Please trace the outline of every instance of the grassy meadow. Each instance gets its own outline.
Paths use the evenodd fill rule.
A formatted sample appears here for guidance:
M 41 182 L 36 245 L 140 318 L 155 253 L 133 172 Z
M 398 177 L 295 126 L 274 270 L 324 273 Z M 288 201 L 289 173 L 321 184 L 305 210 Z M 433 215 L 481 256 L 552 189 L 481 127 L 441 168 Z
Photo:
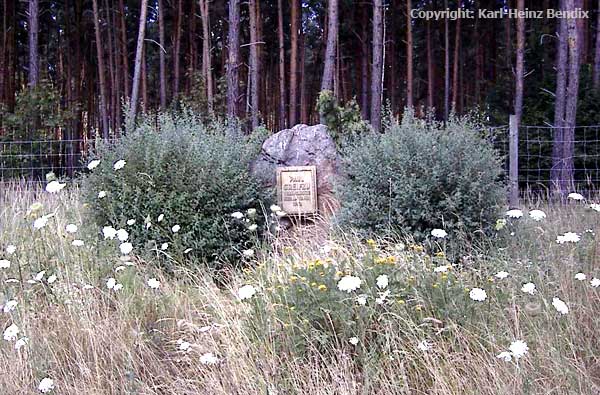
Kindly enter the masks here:
M 590 201 L 570 200 L 567 204 L 552 206 L 532 200 L 524 203 L 522 218 L 505 217 L 497 223 L 497 233 L 480 241 L 459 257 L 447 258 L 446 247 L 464 236 L 449 234 L 418 245 L 406 238 L 365 240 L 347 232 L 314 238 L 296 234 L 276 237 L 271 243 L 243 252 L 248 268 L 232 272 L 230 282 L 218 286 L 200 263 L 195 270 L 180 264 L 169 248 L 128 245 L 124 232 L 112 237 L 91 223 L 72 185 L 54 193 L 21 184 L 4 184 L 0 186 L 0 338 L 0 394 L 141 394 L 147 395 L 246 394 L 599 394 L 600 390 L 600 272 L 597 233 L 600 215 Z M 168 212 L 154 224 L 176 232 Z M 168 259 L 175 271 L 165 275 L 154 262 Z

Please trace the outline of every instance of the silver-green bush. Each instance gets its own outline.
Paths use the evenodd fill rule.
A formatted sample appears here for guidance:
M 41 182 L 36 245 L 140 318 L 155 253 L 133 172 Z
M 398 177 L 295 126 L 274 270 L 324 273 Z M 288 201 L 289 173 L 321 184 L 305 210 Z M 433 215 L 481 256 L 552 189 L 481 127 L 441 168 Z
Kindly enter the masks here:
M 243 249 L 249 248 L 258 235 L 250 219 L 234 220 L 232 213 L 252 208 L 260 209 L 260 189 L 249 171 L 249 163 L 257 155 L 260 145 L 252 137 L 230 134 L 225 125 L 218 124 L 204 125 L 196 116 L 189 113 L 175 114 L 163 114 L 141 120 L 136 127 L 113 144 L 101 147 L 93 159 L 100 159 L 100 164 L 84 177 L 82 184 L 84 199 L 98 225 L 127 229 L 134 245 L 154 247 L 159 255 L 200 259 L 217 269 L 225 262 L 238 262 Z M 122 159 L 127 163 L 123 168 L 115 170 L 114 164 Z M 99 198 L 100 191 L 106 193 L 105 197 Z M 175 224 L 181 229 L 174 233 Z
M 342 225 L 354 227 L 367 233 L 376 231 L 380 232 L 408 233 L 418 239 L 425 238 L 433 228 L 442 228 L 448 231 L 458 231 L 471 232 L 488 228 L 495 223 L 499 208 L 505 200 L 505 188 L 501 180 L 502 170 L 500 158 L 475 124 L 467 119 L 453 119 L 444 127 L 438 123 L 416 119 L 408 111 L 401 123 L 393 126 L 384 134 L 369 134 L 345 150 L 342 162 L 343 176 L 336 189 L 342 205 L 338 218 Z

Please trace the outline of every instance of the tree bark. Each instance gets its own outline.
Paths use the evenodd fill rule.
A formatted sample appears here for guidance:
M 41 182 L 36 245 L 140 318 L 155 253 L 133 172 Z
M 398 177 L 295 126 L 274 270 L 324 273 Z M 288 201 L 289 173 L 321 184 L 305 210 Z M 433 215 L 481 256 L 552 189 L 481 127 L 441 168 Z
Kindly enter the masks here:
M 29 64 L 28 83 L 31 88 L 36 87 L 39 81 L 39 50 L 38 46 L 39 30 L 39 0 L 29 0 L 28 17 L 29 50 Z
M 249 64 L 251 76 L 250 81 L 251 85 L 250 90 L 251 125 L 253 130 L 259 126 L 259 70 L 258 47 L 259 49 L 257 22 L 257 7 L 259 7 L 258 0 L 249 0 L 250 30 L 250 59 Z
M 125 95 L 128 95 L 130 91 L 130 86 L 129 71 L 130 73 L 129 64 L 127 37 L 126 16 L 123 0 L 119 0 L 120 25 L 121 37 L 122 64 L 124 72 L 123 73 L 124 82 L 123 86 L 124 86 Z
M 448 121 L 449 111 L 450 83 L 450 58 L 449 29 L 449 25 L 448 18 L 444 18 L 444 39 L 445 43 L 444 68 L 444 121 Z M 448 1 L 446 0 L 444 2 L 444 9 L 448 9 Z
M 379 132 L 381 128 L 381 114 L 382 92 L 383 64 L 383 7 L 382 0 L 373 0 L 373 58 L 371 78 L 371 124 L 375 131 Z
M 176 100 L 179 94 L 180 78 L 180 59 L 181 37 L 182 30 L 183 12 L 183 0 L 177 0 L 177 16 L 175 26 L 173 48 L 173 88 L 172 92 L 174 100 L 175 98 Z
M 361 112 L 363 119 L 368 120 L 369 118 L 369 84 L 368 80 L 369 74 L 369 61 L 368 30 L 368 16 L 367 7 L 363 5 L 362 20 L 361 54 Z
M 321 87 L 321 91 L 327 90 L 332 91 L 333 89 L 333 80 L 335 71 L 336 57 L 336 47 L 338 32 L 338 0 L 329 0 L 328 9 L 328 27 L 325 57 L 325 61 Z
M 430 22 L 428 19 L 426 22 L 426 41 L 427 63 L 427 77 L 428 81 L 427 102 L 428 111 L 432 111 L 434 107 L 434 71 L 431 40 L 431 31 Z
M 239 10 L 239 0 L 229 0 L 229 9 L 228 48 L 227 71 L 227 115 L 230 121 L 237 119 L 238 115 L 239 81 L 239 75 L 238 71 L 239 63 L 239 41 L 240 43 L 239 30 L 240 17 Z
M 454 111 L 457 111 L 458 96 L 459 84 L 459 66 L 460 46 L 461 24 L 461 18 L 457 18 L 456 21 L 455 39 L 454 56 L 453 72 L 452 91 L 452 107 Z M 459 0 L 458 5 L 458 11 L 462 10 L 462 0 Z
M 206 93 L 209 113 L 213 114 L 214 111 L 213 106 L 214 99 L 213 88 L 212 67 L 211 62 L 211 50 L 210 29 L 209 6 L 209 0 L 199 0 L 203 32 L 203 59 L 202 63 L 204 80 L 206 87 Z
M 523 100 L 524 68 L 524 56 L 525 34 L 525 18 L 517 18 L 517 39 L 515 76 L 516 80 L 515 92 L 514 111 L 517 121 L 517 125 L 520 125 L 521 120 Z M 524 12 L 524 0 L 517 0 L 517 8 L 519 12 Z
M 290 95 L 289 104 L 289 123 L 290 127 L 294 126 L 297 122 L 298 106 L 298 44 L 300 24 L 300 7 L 299 0 L 291 0 L 290 3 L 291 10 L 290 33 L 291 48 L 290 59 L 290 86 L 289 91 Z
M 562 158 L 564 136 L 565 116 L 566 90 L 567 76 L 568 49 L 567 40 L 567 23 L 565 17 L 558 20 L 558 42 L 556 66 L 556 82 L 555 101 L 554 118 L 553 141 L 552 157 L 551 180 L 553 190 L 560 193 L 561 188 Z M 560 5 L 561 11 L 565 9 L 564 0 L 560 0 Z
M 593 86 L 597 91 L 600 87 L 600 0 L 598 2 L 598 14 L 596 24 L 595 50 L 594 58 L 593 75 Z
M 127 130 L 129 130 L 133 127 L 136 115 L 140 84 L 143 52 L 147 11 L 147 4 L 148 0 L 141 0 L 141 5 L 136 52 L 132 89 L 130 98 L 130 107 L 127 122 Z
M 278 0 L 278 43 L 279 57 L 278 61 L 279 71 L 279 129 L 285 129 L 287 120 L 286 113 L 286 108 L 285 65 L 285 49 L 284 44 L 283 21 L 283 9 L 282 0 Z
M 109 137 L 109 125 L 107 109 L 106 87 L 105 78 L 105 70 L 102 46 L 102 40 L 99 21 L 100 16 L 98 8 L 98 0 L 93 0 L 93 8 L 95 32 L 96 46 L 98 69 L 100 96 L 100 111 L 102 127 L 102 132 L 103 138 L 108 139 Z
M 157 0 L 158 15 L 159 33 L 159 64 L 160 96 L 160 106 L 161 110 L 165 110 L 167 106 L 167 92 L 166 69 L 166 49 L 165 32 L 163 0 Z
M 411 17 L 410 13 L 412 8 L 411 0 L 407 0 L 407 41 L 407 97 L 406 106 L 409 108 L 413 108 L 413 39 Z M 391 62 L 394 62 L 393 58 Z

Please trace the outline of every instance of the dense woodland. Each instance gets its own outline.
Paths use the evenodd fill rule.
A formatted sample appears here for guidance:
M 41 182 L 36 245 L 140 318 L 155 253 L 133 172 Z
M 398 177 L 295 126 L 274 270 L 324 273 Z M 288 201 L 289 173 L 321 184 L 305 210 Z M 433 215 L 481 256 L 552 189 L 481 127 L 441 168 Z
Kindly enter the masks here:
M 0 89 L 1 121 L 0 138 L 8 139 L 112 137 L 139 113 L 186 106 L 209 116 L 239 119 L 247 131 L 262 124 L 272 131 L 300 123 L 317 123 L 320 118 L 315 105 L 321 91 L 330 89 L 339 103 L 354 105 L 375 130 L 381 130 L 382 113 L 398 115 L 411 106 L 419 117 L 429 112 L 442 121 L 453 112 L 463 114 L 477 109 L 491 125 L 508 124 L 508 114 L 516 114 L 523 124 L 558 126 L 553 151 L 555 162 L 570 155 L 559 142 L 572 139 L 573 126 L 600 124 L 600 46 L 598 1 L 586 0 L 535 1 L 515 0 L 328 0 L 132 0 L 33 0 L 27 1 L 5 0 L 1 2 L 2 25 Z M 553 9 L 574 10 L 578 8 L 589 11 L 589 18 L 480 18 L 476 11 L 473 18 L 410 18 L 410 10 L 540 10 Z

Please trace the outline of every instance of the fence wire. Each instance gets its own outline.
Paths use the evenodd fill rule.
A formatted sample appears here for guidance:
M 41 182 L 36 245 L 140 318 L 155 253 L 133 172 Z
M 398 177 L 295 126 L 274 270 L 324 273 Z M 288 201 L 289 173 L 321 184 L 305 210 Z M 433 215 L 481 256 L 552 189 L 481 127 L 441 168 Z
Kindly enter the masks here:
M 91 152 L 101 143 L 107 143 L 101 140 L 87 139 L 59 140 L 0 141 L 0 183 L 16 180 L 31 182 L 43 181 L 48 173 L 52 172 L 59 177 L 66 179 L 72 179 L 85 170 Z M 520 126 L 518 146 L 519 176 L 519 186 L 521 190 L 538 191 L 546 191 L 551 183 L 552 154 L 555 126 Z M 600 185 L 600 125 L 575 127 L 573 140 L 564 142 L 573 144 L 574 181 L 579 191 L 597 191 Z M 508 181 L 509 155 L 509 126 L 505 125 L 486 129 L 484 131 L 501 156 Z

